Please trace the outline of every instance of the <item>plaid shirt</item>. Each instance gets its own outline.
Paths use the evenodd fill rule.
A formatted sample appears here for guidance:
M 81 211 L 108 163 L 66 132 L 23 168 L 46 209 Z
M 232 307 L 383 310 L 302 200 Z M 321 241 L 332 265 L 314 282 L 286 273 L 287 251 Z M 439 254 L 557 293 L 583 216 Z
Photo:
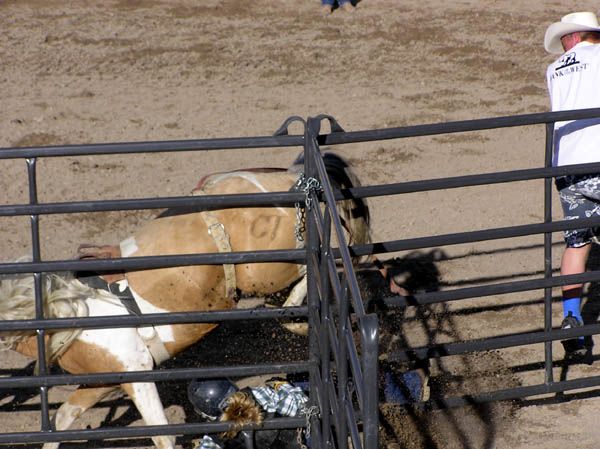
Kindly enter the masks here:
M 299 411 L 303 410 L 308 398 L 304 393 L 300 387 L 295 387 L 286 382 L 278 382 L 272 387 L 267 386 L 254 388 L 251 388 L 251 392 L 261 407 L 268 413 L 276 412 L 281 415 L 295 417 Z

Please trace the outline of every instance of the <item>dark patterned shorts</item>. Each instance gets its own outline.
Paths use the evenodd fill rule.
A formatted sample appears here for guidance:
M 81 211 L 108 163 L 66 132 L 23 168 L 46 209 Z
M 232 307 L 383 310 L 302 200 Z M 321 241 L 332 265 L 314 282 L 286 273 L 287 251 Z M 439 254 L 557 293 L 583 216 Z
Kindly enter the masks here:
M 582 218 L 600 217 L 600 175 L 571 175 L 559 178 L 556 182 L 565 219 L 568 220 Z M 568 247 L 579 247 L 584 246 L 596 240 L 596 236 L 600 236 L 600 227 L 590 228 L 572 229 L 564 231 L 564 239 Z

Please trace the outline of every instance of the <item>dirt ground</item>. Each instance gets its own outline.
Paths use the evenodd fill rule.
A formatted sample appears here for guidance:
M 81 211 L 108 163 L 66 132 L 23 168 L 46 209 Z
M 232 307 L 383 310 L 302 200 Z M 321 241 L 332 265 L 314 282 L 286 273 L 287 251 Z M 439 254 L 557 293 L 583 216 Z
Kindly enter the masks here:
M 267 0 L 124 0 L 118 1 L 0 0 L 0 147 L 171 140 L 270 135 L 290 116 L 332 115 L 349 131 L 541 112 L 549 110 L 543 74 L 552 57 L 543 51 L 545 27 L 572 9 L 597 11 L 597 1 L 582 0 L 569 5 L 555 0 L 454 1 L 410 0 L 362 0 L 352 14 L 337 10 L 329 17 L 322 17 L 318 0 Z M 409 448 L 522 449 L 597 448 L 600 431 L 597 425 L 598 390 L 530 398 L 523 401 L 424 414 L 385 409 L 384 438 Z M 298 149 L 268 149 L 124 156 L 50 158 L 38 160 L 39 202 L 184 195 L 207 173 L 253 166 L 289 166 Z M 340 146 L 336 150 L 349 160 L 365 185 L 540 167 L 544 160 L 544 126 L 534 126 Z M 543 221 L 543 181 L 522 182 L 370 199 L 375 242 L 539 222 Z M 543 276 L 543 238 L 533 236 L 381 256 L 410 264 L 411 289 L 448 289 Z M 401 332 L 411 345 L 477 338 L 543 329 L 543 291 L 458 301 L 445 307 L 406 311 Z M 432 395 L 482 392 L 544 382 L 542 344 L 469 356 L 433 361 Z M 149 211 L 44 217 L 41 221 L 42 254 L 45 259 L 69 259 L 81 242 L 117 242 L 153 216 Z M 9 432 L 36 429 L 36 391 L 0 395 L 0 431 Z M 0 218 L 0 261 L 10 261 L 30 251 L 28 217 Z M 23 160 L 0 160 L 0 204 L 28 203 L 26 166 Z M 100 406 L 81 426 L 140 422 L 126 400 Z M 184 398 L 185 385 L 160 386 L 171 422 L 195 420 Z M 561 344 L 554 345 L 555 379 L 596 376 L 596 364 L 563 366 Z M 173 360 L 174 367 L 198 362 L 197 356 L 226 337 L 227 326 L 202 343 L 196 351 Z M 29 361 L 15 354 L 3 354 L 2 375 L 30 373 Z M 272 329 L 234 329 L 235 333 L 259 343 L 267 354 Z M 561 235 L 554 235 L 553 262 L 557 268 L 561 250 Z M 592 306 L 598 289 L 590 288 L 588 305 L 590 320 L 596 320 Z M 55 405 L 69 387 L 56 387 L 49 396 Z M 287 344 L 291 355 L 302 341 L 291 338 Z M 555 326 L 561 322 L 558 300 L 554 309 Z M 117 447 L 139 447 L 140 442 L 124 442 Z M 554 217 L 561 217 L 554 197 Z

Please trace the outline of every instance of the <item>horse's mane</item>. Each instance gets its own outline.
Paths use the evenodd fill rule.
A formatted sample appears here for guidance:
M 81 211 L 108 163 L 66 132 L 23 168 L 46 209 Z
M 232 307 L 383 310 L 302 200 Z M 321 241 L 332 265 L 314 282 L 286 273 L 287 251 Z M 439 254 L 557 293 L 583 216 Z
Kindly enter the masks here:
M 370 243 L 370 212 L 366 200 L 359 198 L 352 198 L 338 202 L 338 211 L 349 234 L 349 239 L 348 244 L 363 244 Z M 344 158 L 333 152 L 324 152 L 323 157 L 324 163 L 331 183 L 334 188 L 341 189 L 360 187 L 361 183 L 358 177 Z M 304 168 L 304 155 L 302 152 L 293 163 L 289 170 L 293 172 L 302 172 Z
M 67 318 L 88 316 L 88 308 L 85 302 L 86 297 L 97 296 L 96 291 L 78 281 L 68 274 L 51 273 L 46 275 L 42 279 L 42 289 L 44 309 L 44 317 L 49 318 Z M 34 276 L 30 274 L 18 274 L 0 276 L 0 320 L 27 320 L 36 318 L 35 293 L 35 285 Z M 52 360 L 59 356 L 67 349 L 69 345 L 80 333 L 82 329 L 64 329 L 52 333 L 48 343 L 48 359 Z M 33 335 L 34 331 L 6 331 L 0 332 L 0 349 L 13 349 L 18 342 Z

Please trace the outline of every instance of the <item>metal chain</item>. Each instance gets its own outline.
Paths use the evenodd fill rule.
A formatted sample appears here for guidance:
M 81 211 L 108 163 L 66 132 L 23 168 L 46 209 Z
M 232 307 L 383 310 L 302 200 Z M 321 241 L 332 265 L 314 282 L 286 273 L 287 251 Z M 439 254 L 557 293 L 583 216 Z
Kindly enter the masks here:
M 295 236 L 298 241 L 303 242 L 304 240 L 303 234 L 306 230 L 306 225 L 305 227 L 306 219 L 305 215 L 306 210 L 311 210 L 312 204 L 312 199 L 310 196 L 311 192 L 319 192 L 323 190 L 319 180 L 313 177 L 307 178 L 305 177 L 304 173 L 300 173 L 299 177 L 294 186 L 294 190 L 304 192 L 305 196 L 304 207 L 302 207 L 300 202 L 295 202 L 296 216 Z
M 303 431 L 302 428 L 298 428 L 296 434 L 297 432 L 296 439 L 298 446 L 302 449 L 308 449 L 306 444 L 304 444 L 302 436 Z
M 300 203 L 295 203 L 296 214 L 295 235 L 297 242 L 304 242 L 304 237 L 303 235 L 306 229 L 305 222 L 305 218 L 304 209 L 300 207 Z
M 306 428 L 304 432 L 306 436 L 306 440 L 310 438 L 311 428 L 311 419 L 315 416 L 320 416 L 319 408 L 315 405 L 312 406 L 307 408 L 303 407 L 301 410 L 301 415 L 304 415 L 306 418 Z M 298 429 L 297 436 L 297 441 L 301 449 L 307 449 L 307 445 L 302 441 L 302 429 Z

